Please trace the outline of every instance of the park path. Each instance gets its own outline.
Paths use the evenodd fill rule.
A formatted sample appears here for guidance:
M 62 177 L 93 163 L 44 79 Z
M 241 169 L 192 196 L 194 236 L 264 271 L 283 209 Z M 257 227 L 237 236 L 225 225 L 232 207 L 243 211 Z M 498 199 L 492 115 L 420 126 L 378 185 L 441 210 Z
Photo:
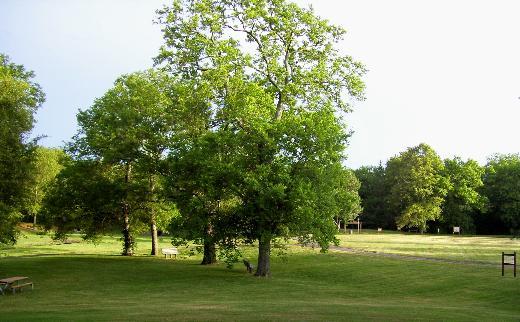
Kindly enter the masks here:
M 428 257 L 402 254 L 390 253 L 371 251 L 360 249 L 330 245 L 329 249 L 332 250 L 369 256 L 385 257 L 409 260 L 426 261 L 446 263 L 459 264 L 471 265 L 488 266 L 501 266 L 500 263 L 496 263 L 483 261 L 469 260 L 443 259 L 445 258 Z

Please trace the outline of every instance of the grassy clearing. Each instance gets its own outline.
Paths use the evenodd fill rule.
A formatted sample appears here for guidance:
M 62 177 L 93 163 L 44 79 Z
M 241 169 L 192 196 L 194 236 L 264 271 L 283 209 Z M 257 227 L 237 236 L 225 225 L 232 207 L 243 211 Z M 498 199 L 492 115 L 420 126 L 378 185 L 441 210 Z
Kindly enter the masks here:
M 448 320 L 465 321 L 486 320 L 517 321 L 520 316 L 520 278 L 501 277 L 499 268 L 483 265 L 464 265 L 396 259 L 335 252 L 326 254 L 298 247 L 290 247 L 287 260 L 276 256 L 272 261 L 273 278 L 267 279 L 253 278 L 240 264 L 230 271 L 220 264 L 207 267 L 198 265 L 200 258 L 182 258 L 175 260 L 145 256 L 126 258 L 117 255 L 121 247 L 118 238 L 107 237 L 97 247 L 83 242 L 60 245 L 45 245 L 45 237 L 31 235 L 14 248 L 5 250 L 9 255 L 0 259 L 0 276 L 27 275 L 35 281 L 35 288 L 16 295 L 0 296 L 1 320 L 23 321 L 28 320 L 55 321 L 63 320 L 106 321 L 140 320 L 155 321 L 175 319 L 182 320 L 377 320 L 393 321 L 414 320 Z M 140 254 L 148 254 L 146 239 L 142 239 Z M 255 248 L 248 248 L 244 251 L 250 259 L 255 257 Z
M 364 231 L 362 234 L 346 234 L 338 236 L 340 240 L 340 246 L 352 248 L 367 251 L 429 257 L 455 260 L 474 261 L 480 261 L 500 264 L 501 253 L 515 251 L 520 254 L 520 240 L 508 237 L 486 236 L 442 235 L 414 234 L 389 232 L 379 233 L 372 231 Z
M 20 238 L 15 246 L 0 248 L 0 255 L 9 256 L 38 256 L 61 255 L 117 255 L 121 253 L 122 249 L 122 245 L 121 236 L 116 235 L 112 236 L 104 236 L 95 242 L 87 242 L 83 240 L 79 234 L 74 234 L 68 237 L 66 242 L 58 241 L 53 241 L 50 234 L 38 235 L 26 230 L 26 233 Z M 140 256 L 145 256 L 150 254 L 151 250 L 151 239 L 148 237 L 135 237 L 137 247 L 135 255 Z M 167 237 L 159 237 L 159 248 L 171 247 L 171 239 Z

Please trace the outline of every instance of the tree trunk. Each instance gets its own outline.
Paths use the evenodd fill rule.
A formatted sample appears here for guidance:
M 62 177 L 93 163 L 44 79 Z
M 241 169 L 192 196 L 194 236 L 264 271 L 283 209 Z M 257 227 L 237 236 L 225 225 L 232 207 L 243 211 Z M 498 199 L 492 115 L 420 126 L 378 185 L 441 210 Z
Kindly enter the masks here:
M 133 256 L 133 248 L 134 244 L 130 229 L 129 206 L 128 202 L 125 197 L 123 204 L 124 230 L 123 228 L 123 249 L 122 256 Z M 130 180 L 131 169 L 131 165 L 127 162 L 126 164 L 125 179 L 126 188 L 128 189 L 128 184 Z
M 336 226 L 337 224 L 338 232 L 341 228 L 341 221 L 339 217 L 337 217 L 334 219 Z
M 33 214 L 33 229 L 36 229 L 37 219 L 37 214 L 36 210 Z M 35 187 L 34 193 L 35 201 L 38 200 L 38 191 Z
M 215 243 L 212 236 L 213 232 L 212 225 L 208 224 L 206 228 L 206 230 L 204 238 L 204 254 L 203 259 L 201 263 L 201 265 L 206 265 L 213 264 L 217 262 L 216 255 L 216 248 Z
M 133 239 L 131 235 L 128 211 L 128 207 L 129 206 L 125 205 L 124 210 L 124 220 L 123 241 L 123 251 L 122 255 L 125 256 L 132 256 L 133 254 Z
M 279 121 L 282 117 L 283 107 L 283 95 L 281 91 L 280 91 L 276 94 L 278 94 L 277 109 L 276 107 L 275 117 L 275 121 Z
M 151 255 L 155 256 L 158 255 L 158 236 L 156 223 L 154 214 L 152 217 L 151 228 L 152 244 Z
M 150 228 L 151 232 L 152 244 L 151 255 L 155 256 L 158 255 L 158 236 L 157 231 L 156 218 L 155 213 L 153 208 L 154 196 L 154 190 L 155 186 L 154 184 L 153 175 L 151 175 L 149 179 L 149 189 L 150 197 L 149 195 L 150 203 L 150 221 L 151 225 Z
M 259 250 L 257 270 L 256 271 L 255 276 L 268 277 L 270 276 L 270 258 L 271 236 L 269 235 L 262 235 L 259 239 Z
M 207 237 L 204 241 L 204 254 L 203 259 L 201 263 L 201 265 L 206 265 L 213 264 L 217 262 L 216 255 L 216 249 L 215 244 L 211 239 L 211 237 Z

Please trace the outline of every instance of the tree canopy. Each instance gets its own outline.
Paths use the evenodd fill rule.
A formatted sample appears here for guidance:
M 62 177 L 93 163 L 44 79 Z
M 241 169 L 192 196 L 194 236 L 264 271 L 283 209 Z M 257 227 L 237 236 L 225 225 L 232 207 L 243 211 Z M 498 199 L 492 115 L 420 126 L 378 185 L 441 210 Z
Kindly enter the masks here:
M 483 189 L 484 195 L 489 199 L 488 214 L 493 216 L 497 216 L 509 229 L 512 234 L 520 235 L 520 156 L 517 154 L 510 154 L 508 155 L 496 155 L 489 159 L 484 176 L 484 185 Z
M 361 204 L 363 209 L 362 214 L 363 227 L 391 229 L 395 229 L 396 224 L 395 222 L 394 213 L 387 208 L 387 202 L 389 190 L 388 183 L 386 179 L 386 168 L 381 164 L 378 166 L 365 166 L 355 170 L 355 174 L 360 182 L 359 194 L 361 198 Z
M 313 11 L 282 0 L 220 1 L 195 0 L 178 1 L 159 11 L 159 21 L 163 27 L 165 43 L 156 59 L 158 66 L 190 82 L 196 89 L 207 89 L 207 105 L 211 112 L 208 131 L 221 132 L 226 131 L 234 135 L 234 168 L 239 169 L 240 177 L 234 184 L 241 204 L 237 222 L 246 238 L 259 240 L 259 257 L 256 275 L 267 277 L 270 273 L 269 259 L 271 241 L 278 236 L 294 236 L 307 237 L 318 242 L 325 248 L 334 238 L 334 216 L 324 205 L 320 197 L 333 188 L 323 175 L 333 172 L 342 158 L 348 136 L 339 113 L 350 110 L 349 98 L 363 99 L 364 85 L 361 78 L 365 71 L 362 65 L 338 51 L 336 44 L 342 39 L 345 31 L 316 16 Z
M 240 174 L 232 161 L 235 156 L 234 144 L 230 144 L 229 138 L 220 133 L 209 132 L 194 139 L 178 145 L 176 153 L 172 153 L 169 157 L 166 176 L 168 193 L 170 200 L 174 201 L 182 215 L 174 218 L 169 230 L 173 236 L 176 244 L 182 244 L 192 240 L 204 245 L 204 253 L 202 264 L 212 264 L 217 261 L 216 244 L 223 244 L 238 236 L 237 228 L 230 224 L 230 217 L 236 210 L 240 203 L 235 190 L 235 184 Z
M 34 159 L 30 171 L 30 176 L 28 186 L 28 190 L 25 198 L 23 207 L 33 219 L 33 224 L 37 225 L 37 216 L 41 208 L 43 200 L 49 186 L 62 168 L 62 162 L 66 155 L 64 151 L 60 149 L 47 148 L 38 146 L 35 151 Z
M 158 208 L 158 189 L 160 185 L 159 175 L 160 165 L 178 128 L 176 105 L 172 103 L 175 91 L 170 78 L 162 73 L 152 70 L 122 76 L 115 81 L 114 86 L 110 89 L 89 108 L 77 114 L 79 130 L 69 148 L 76 160 L 97 162 L 102 168 L 111 167 L 105 170 L 111 176 L 118 175 L 120 180 L 118 186 L 123 192 L 120 196 L 121 211 L 114 212 L 113 216 L 119 216 L 124 238 L 123 255 L 132 255 L 134 243 L 130 223 L 146 222 L 149 226 L 152 234 L 152 254 L 157 255 L 157 214 L 166 214 Z
M 449 185 L 447 194 L 442 207 L 442 220 L 448 229 L 454 226 L 461 227 L 464 231 L 471 232 L 475 232 L 476 228 L 472 215 L 477 211 L 483 210 L 486 204 L 486 199 L 480 194 L 480 189 L 483 185 L 482 179 L 484 172 L 484 168 L 479 165 L 476 161 L 472 160 L 464 161 L 457 157 L 444 160 L 444 166 L 445 177 L 449 179 Z
M 55 229 L 55 237 L 59 239 L 65 238 L 67 234 L 80 228 L 85 239 L 95 240 L 101 233 L 110 233 L 115 229 L 121 227 L 121 218 L 122 212 L 121 201 L 124 195 L 123 181 L 120 175 L 121 169 L 118 171 L 96 160 L 81 160 L 63 159 L 63 168 L 49 187 L 43 201 L 40 222 L 46 229 Z
M 417 146 L 410 148 L 389 160 L 387 164 L 387 171 L 386 175 L 390 188 L 388 199 L 389 204 L 396 215 L 396 223 L 399 228 L 407 227 L 419 229 L 421 232 L 426 230 L 427 226 L 427 221 L 441 218 L 442 206 L 448 187 L 449 182 L 442 174 L 444 167 L 443 162 L 431 147 L 423 143 Z
M 45 96 L 39 85 L 33 81 L 34 73 L 26 70 L 23 66 L 12 63 L 6 55 L 0 53 L 0 243 L 14 243 L 16 239 L 16 225 L 19 221 L 21 207 L 27 191 L 27 184 L 31 166 L 34 156 L 35 141 L 30 141 L 28 137 L 34 123 L 34 114 L 38 108 L 45 101 Z

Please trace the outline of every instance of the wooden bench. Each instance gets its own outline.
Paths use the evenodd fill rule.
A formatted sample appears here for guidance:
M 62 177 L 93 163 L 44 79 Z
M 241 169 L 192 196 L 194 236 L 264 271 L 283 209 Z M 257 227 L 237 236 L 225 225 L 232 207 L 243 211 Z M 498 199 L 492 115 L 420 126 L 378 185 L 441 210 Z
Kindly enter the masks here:
M 31 282 L 26 282 L 28 283 L 19 284 L 11 286 L 10 288 L 12 291 L 14 295 L 15 293 L 15 292 L 18 288 L 21 292 L 23 288 L 24 287 L 31 285 L 31 290 L 35 289 L 34 288 L 33 283 Z
M 176 259 L 177 254 L 178 256 L 178 252 L 177 248 L 173 247 L 169 248 L 165 248 L 161 249 L 162 254 L 166 257 L 168 254 L 170 257 L 171 258 L 173 254 L 174 255 Z
M 248 273 L 253 273 L 254 267 L 255 266 L 248 261 L 249 260 L 244 259 L 243 262 L 246 267 Z

